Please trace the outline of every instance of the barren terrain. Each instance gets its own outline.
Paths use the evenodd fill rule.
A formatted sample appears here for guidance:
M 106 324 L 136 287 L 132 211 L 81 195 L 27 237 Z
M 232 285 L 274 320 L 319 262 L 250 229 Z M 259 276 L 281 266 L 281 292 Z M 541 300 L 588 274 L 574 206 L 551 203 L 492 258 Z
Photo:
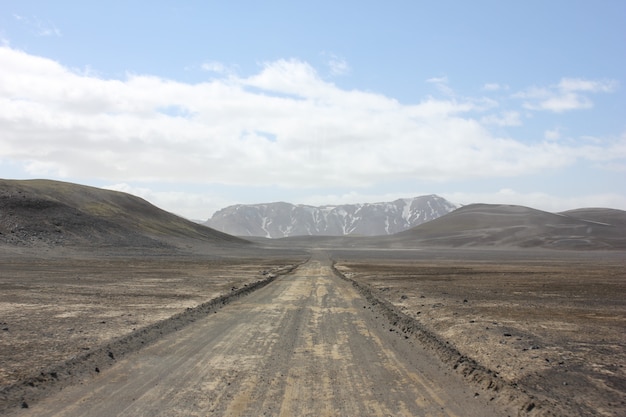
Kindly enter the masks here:
M 118 253 L 89 256 L 15 255 L 1 257 L 0 304 L 2 315 L 0 339 L 1 407 L 25 415 L 81 415 L 111 415 L 136 415 L 141 409 L 152 415 L 263 415 L 555 415 L 625 415 L 626 324 L 626 262 L 622 252 L 451 250 L 335 250 L 329 252 L 346 281 L 333 276 L 327 255 L 313 250 L 314 259 L 290 275 L 289 271 L 307 258 L 274 256 L 218 258 L 198 256 L 122 256 Z M 260 282 L 268 285 L 255 290 Z
M 452 346 L 462 355 L 470 358 L 508 383 L 525 391 L 563 415 L 626 416 L 626 332 L 626 260 L 622 253 L 544 252 L 534 258 L 533 253 L 491 252 L 486 256 L 478 250 L 463 255 L 470 259 L 434 259 L 433 253 L 387 258 L 379 253 L 369 253 L 369 259 L 341 260 L 336 266 L 345 276 L 372 289 L 375 296 L 388 301 L 400 311 L 416 321 L 441 342 Z M 443 250 L 436 257 L 447 256 Z
M 557 215 L 517 206 L 471 205 L 404 233 L 382 237 L 299 237 L 277 240 L 255 239 L 255 243 L 212 230 L 166 212 L 135 196 L 72 184 L 38 181 L 0 181 L 0 412 L 26 416 L 213 415 L 514 416 L 626 416 L 626 211 L 597 208 L 580 209 Z
M 77 368 L 73 372 L 81 372 L 80 365 L 65 363 L 79 361 L 90 354 L 97 358 L 97 352 L 108 343 L 130 335 L 140 334 L 140 344 L 158 336 L 142 334 L 148 330 L 161 334 L 170 330 L 167 319 L 191 311 L 213 300 L 239 292 L 284 270 L 307 258 L 283 259 L 279 257 L 228 259 L 217 259 L 198 256 L 147 256 L 143 257 L 99 256 L 18 256 L 0 256 L 0 407 L 16 400 L 13 394 L 3 396 L 3 391 L 12 386 L 14 391 L 23 394 L 22 389 L 14 390 L 23 383 L 40 385 L 45 389 L 50 379 L 57 379 L 66 367 Z M 194 318 L 183 317 L 173 326 L 181 327 Z M 118 347 L 119 355 L 133 347 Z M 93 366 L 89 371 L 106 366 L 105 362 Z
M 83 379 L 81 384 L 68 387 L 24 408 L 13 410 L 19 416 L 84 416 L 137 415 L 190 416 L 211 415 L 250 416 L 254 415 L 309 416 L 359 415 L 366 416 L 504 416 L 504 408 L 477 394 L 457 375 L 446 370 L 435 356 L 425 350 L 408 337 L 392 331 L 391 327 L 350 284 L 334 275 L 327 258 L 319 256 L 289 274 L 280 277 L 268 285 L 175 332 L 166 335 L 138 352 L 128 355 L 94 377 Z

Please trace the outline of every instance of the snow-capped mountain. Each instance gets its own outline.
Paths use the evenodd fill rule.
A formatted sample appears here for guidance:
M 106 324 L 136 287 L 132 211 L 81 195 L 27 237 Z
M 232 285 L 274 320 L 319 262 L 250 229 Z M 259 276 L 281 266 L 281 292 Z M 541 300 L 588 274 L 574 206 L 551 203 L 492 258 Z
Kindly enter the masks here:
M 235 236 L 255 236 L 277 238 L 300 235 L 327 235 L 331 236 L 352 235 L 370 236 L 394 234 L 408 229 L 446 214 L 457 208 L 454 204 L 436 195 L 429 195 L 408 199 L 401 199 L 391 202 L 352 204 L 316 207 L 304 205 L 297 205 L 281 202 L 274 203 L 230 206 L 218 211 L 203 224 Z

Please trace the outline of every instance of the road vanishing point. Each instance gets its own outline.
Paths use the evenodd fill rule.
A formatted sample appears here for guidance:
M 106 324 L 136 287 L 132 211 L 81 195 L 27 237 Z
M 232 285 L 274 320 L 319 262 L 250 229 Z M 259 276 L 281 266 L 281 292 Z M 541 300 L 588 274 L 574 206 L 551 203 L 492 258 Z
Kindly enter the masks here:
M 294 271 L 200 319 L 119 360 L 112 366 L 80 384 L 67 387 L 15 413 L 20 416 L 311 416 L 495 416 L 504 414 L 485 398 L 478 397 L 471 388 L 416 341 L 390 329 L 390 325 L 371 308 L 369 302 L 348 282 L 335 275 L 329 259 L 320 252 Z

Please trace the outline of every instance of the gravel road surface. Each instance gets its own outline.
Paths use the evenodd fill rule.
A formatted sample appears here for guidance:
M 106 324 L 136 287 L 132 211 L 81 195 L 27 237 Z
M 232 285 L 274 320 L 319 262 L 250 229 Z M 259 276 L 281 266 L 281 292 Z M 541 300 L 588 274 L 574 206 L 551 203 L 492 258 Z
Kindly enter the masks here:
M 118 360 L 116 364 L 83 383 L 68 387 L 13 414 L 21 416 L 263 416 L 497 416 L 506 415 L 486 398 L 479 396 L 455 374 L 451 373 L 417 343 L 394 331 L 369 306 L 349 283 L 335 276 L 323 254 L 318 254 L 291 274 L 279 278 L 267 286 L 174 333 L 168 335 L 139 351 Z

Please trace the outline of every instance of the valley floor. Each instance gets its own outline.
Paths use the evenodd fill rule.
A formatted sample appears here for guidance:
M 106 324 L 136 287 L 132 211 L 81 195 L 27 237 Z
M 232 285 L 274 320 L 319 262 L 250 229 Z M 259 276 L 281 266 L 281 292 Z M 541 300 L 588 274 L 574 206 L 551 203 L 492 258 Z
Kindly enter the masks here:
M 277 247 L 272 257 L 265 252 L 257 257 L 149 256 L 70 256 L 0 255 L 0 409 L 18 415 L 111 415 L 209 415 L 474 415 L 624 415 L 626 387 L 626 259 L 623 252 L 496 250 L 316 250 L 308 262 L 298 267 L 308 256 L 281 256 Z M 330 258 L 344 279 L 332 271 Z
M 122 359 L 96 377 L 81 384 L 68 387 L 16 413 L 21 416 L 134 416 L 138 415 L 169 416 L 223 415 L 230 416 L 274 415 L 279 416 L 325 416 L 348 415 L 375 416 L 499 416 L 504 412 L 486 398 L 478 398 L 458 375 L 447 372 L 433 355 L 394 332 L 389 332 L 389 326 L 367 307 L 368 303 L 348 282 L 335 276 L 327 259 L 313 258 L 293 273 L 278 278 L 270 284 L 173 333 L 167 335 L 141 350 Z

